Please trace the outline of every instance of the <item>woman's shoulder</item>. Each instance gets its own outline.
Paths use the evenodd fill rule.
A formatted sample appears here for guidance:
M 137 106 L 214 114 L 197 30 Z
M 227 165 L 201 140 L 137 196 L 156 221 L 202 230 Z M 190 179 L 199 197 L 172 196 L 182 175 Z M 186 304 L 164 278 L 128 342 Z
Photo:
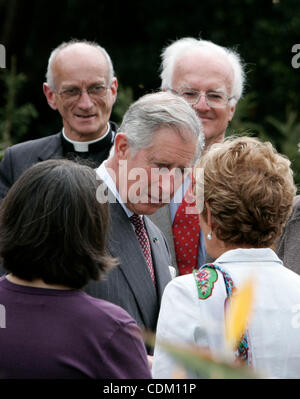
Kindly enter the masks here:
M 119 325 L 129 324 L 131 323 L 135 323 L 134 319 L 130 316 L 128 312 L 119 306 L 113 303 L 107 301 L 103 299 L 96 298 L 91 296 L 86 293 L 82 292 L 82 299 L 85 303 L 83 311 L 84 311 L 87 317 L 91 317 L 94 319 L 96 315 L 101 318 L 103 322 L 111 323 L 115 323 Z
M 200 270 L 194 270 L 193 273 L 176 277 L 168 284 L 165 290 L 166 295 L 179 295 L 181 294 L 194 299 L 195 300 L 204 300 L 210 297 L 213 293 L 215 289 L 217 282 L 219 282 L 219 277 L 218 273 L 215 269 L 209 268 L 205 268 Z
M 194 282 L 194 277 L 192 273 L 184 275 L 181 275 L 176 277 L 171 280 L 167 285 L 165 289 L 166 290 L 172 290 L 170 289 L 177 290 L 182 290 L 189 289 L 195 285 Z

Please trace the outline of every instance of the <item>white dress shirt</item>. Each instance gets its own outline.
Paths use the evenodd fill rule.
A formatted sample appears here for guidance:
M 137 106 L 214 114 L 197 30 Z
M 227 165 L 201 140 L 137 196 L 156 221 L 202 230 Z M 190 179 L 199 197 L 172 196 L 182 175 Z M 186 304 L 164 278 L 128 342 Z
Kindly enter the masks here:
M 228 251 L 219 257 L 214 263 L 229 273 L 237 288 L 249 277 L 253 277 L 255 284 L 253 308 L 248 327 L 250 349 L 252 354 L 254 370 L 259 373 L 265 378 L 300 378 L 300 276 L 283 266 L 282 262 L 271 249 L 237 249 Z M 207 348 L 216 356 L 222 355 L 224 346 L 224 302 L 226 298 L 226 291 L 222 273 L 217 270 L 218 276 L 211 296 L 204 300 L 199 299 L 194 276 L 191 274 L 175 278 L 168 284 L 164 292 L 158 322 L 156 340 L 165 340 L 171 343 L 185 344 L 190 343 Z M 154 378 L 172 378 L 179 364 L 160 347 L 156 344 L 152 372 Z
M 133 212 L 128 209 L 124 203 L 118 191 L 115 183 L 113 179 L 106 168 L 105 163 L 105 161 L 97 168 L 96 173 L 101 180 L 106 184 L 108 188 L 113 194 L 124 210 L 129 219 L 133 214 Z

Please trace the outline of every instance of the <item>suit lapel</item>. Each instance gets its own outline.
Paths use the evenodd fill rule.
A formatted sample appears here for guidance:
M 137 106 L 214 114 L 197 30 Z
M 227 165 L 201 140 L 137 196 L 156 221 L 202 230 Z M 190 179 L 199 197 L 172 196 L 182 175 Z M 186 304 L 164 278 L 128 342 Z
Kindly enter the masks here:
M 172 258 L 172 265 L 176 267 L 177 270 L 177 266 L 175 250 L 174 241 L 173 237 L 172 224 L 170 209 L 170 205 L 166 205 L 161 208 L 158 209 L 154 214 L 149 216 L 149 217 L 154 224 L 162 231 L 166 238 L 167 238 Z
M 40 161 L 42 161 L 50 159 L 59 158 L 63 156 L 62 148 L 61 133 L 62 132 L 60 132 L 55 135 L 51 137 L 51 142 L 49 142 L 49 145 L 45 145 L 43 149 L 40 151 L 38 159 Z
M 110 203 L 111 213 L 111 228 L 108 247 L 111 254 L 121 260 L 119 267 L 126 279 L 134 295 L 144 321 L 146 328 L 152 329 L 155 325 L 158 309 L 158 301 L 155 287 L 152 280 L 141 248 L 135 233 L 127 216 L 119 203 Z M 157 309 L 157 312 L 153 312 L 153 309 Z

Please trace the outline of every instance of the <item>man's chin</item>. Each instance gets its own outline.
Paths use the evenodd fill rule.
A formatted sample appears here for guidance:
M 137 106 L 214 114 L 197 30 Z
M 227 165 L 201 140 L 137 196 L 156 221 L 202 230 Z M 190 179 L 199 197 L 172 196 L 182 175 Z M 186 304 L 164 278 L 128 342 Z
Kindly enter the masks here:
M 135 204 L 129 208 L 129 205 L 128 207 L 130 210 L 136 214 L 147 215 L 151 215 L 155 213 L 156 211 L 164 206 L 165 206 L 169 203 L 158 202 L 160 203 L 147 203 Z
M 147 210 L 147 214 L 146 212 L 143 214 L 147 215 L 151 215 L 154 214 L 157 210 L 167 205 L 169 203 L 165 203 L 161 202 L 157 204 L 150 204 Z

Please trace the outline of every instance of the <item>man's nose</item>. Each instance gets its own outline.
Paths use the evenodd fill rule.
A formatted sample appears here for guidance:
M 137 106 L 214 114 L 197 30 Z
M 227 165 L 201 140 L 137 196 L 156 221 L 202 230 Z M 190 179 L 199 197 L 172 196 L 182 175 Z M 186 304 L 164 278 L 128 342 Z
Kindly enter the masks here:
M 182 179 L 178 178 L 175 174 L 174 170 L 170 170 L 163 178 L 161 176 L 159 183 L 161 192 L 162 192 L 164 196 L 169 194 L 172 198 L 174 194 L 176 186 L 178 186 L 179 187 L 182 182 Z
M 87 91 L 85 90 L 83 90 L 77 104 L 80 108 L 84 109 L 88 109 L 92 107 L 93 105 L 93 103 Z
M 201 95 L 198 102 L 192 106 L 194 107 L 194 108 L 201 111 L 206 111 L 210 109 L 210 108 L 207 104 L 207 102 L 205 94 L 201 94 Z
M 172 170 L 168 173 L 167 180 L 168 184 L 161 184 L 161 189 L 164 194 L 168 193 L 171 197 L 172 198 L 173 197 L 175 193 L 182 184 L 184 179 L 184 173 L 178 170 Z M 162 181 L 159 182 L 162 183 Z

